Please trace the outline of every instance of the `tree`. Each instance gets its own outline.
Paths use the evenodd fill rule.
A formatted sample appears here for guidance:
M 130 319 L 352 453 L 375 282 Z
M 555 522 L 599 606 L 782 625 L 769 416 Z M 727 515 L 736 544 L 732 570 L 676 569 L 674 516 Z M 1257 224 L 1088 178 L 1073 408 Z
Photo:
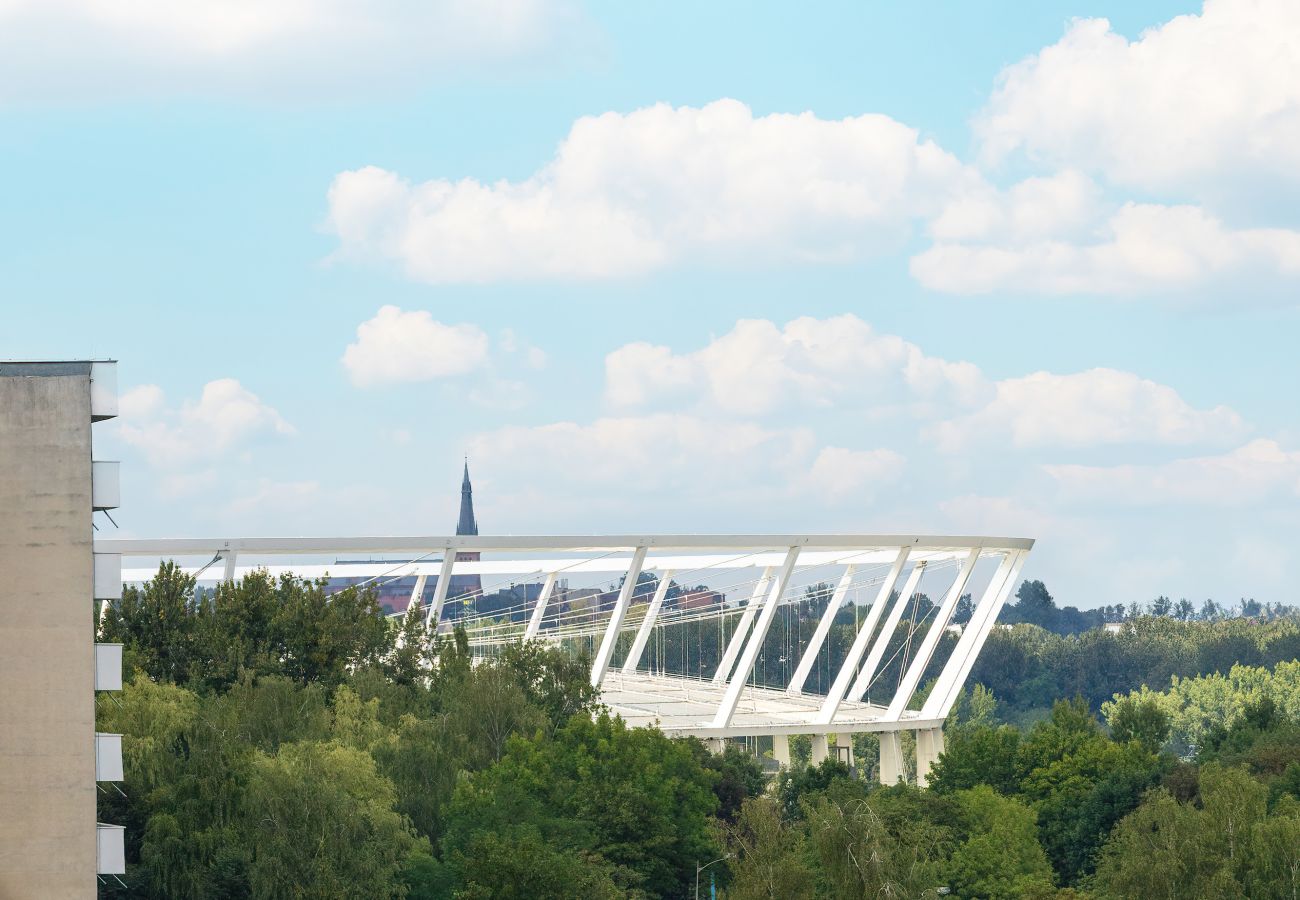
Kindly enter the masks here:
M 598 719 L 577 715 L 551 736 L 511 739 L 502 760 L 456 788 L 442 841 L 445 857 L 465 879 L 468 870 L 456 860 L 469 860 L 477 835 L 529 826 L 553 849 L 597 856 L 612 865 L 621 889 L 680 897 L 692 882 L 696 860 L 720 857 L 718 838 L 710 824 L 718 803 L 712 789 L 716 776 L 704 767 L 687 741 L 670 739 L 654 729 L 629 729 L 622 721 L 602 714 Z
M 988 898 L 999 900 L 1023 897 L 1032 890 L 1048 890 L 1052 884 L 1052 869 L 1037 838 L 1036 818 L 1033 810 L 1018 800 L 1000 795 L 985 784 L 953 795 L 961 810 L 969 837 L 957 847 L 944 866 L 947 885 L 955 896 Z
M 767 779 L 757 758 L 731 741 L 726 744 L 722 753 L 710 753 L 701 742 L 696 741 L 690 744 L 703 766 L 716 774 L 714 793 L 718 800 L 717 817 L 725 823 L 734 823 L 745 800 L 763 794 L 767 784 Z
M 956 822 L 955 810 L 943 799 L 924 796 L 914 788 L 902 786 L 881 790 L 866 799 L 840 800 L 828 795 L 817 795 L 805 804 L 810 847 L 831 897 L 933 896 L 941 882 L 942 861 L 953 844 L 954 826 L 943 821 Z
M 1023 581 L 1016 592 L 1017 602 L 1013 607 L 1018 615 L 1020 621 L 1040 626 L 1048 630 L 1054 630 L 1058 611 L 1053 598 L 1042 581 Z
M 197 655 L 194 603 L 195 577 L 184 573 L 173 561 L 160 563 L 157 575 L 140 587 L 124 586 L 121 598 L 110 603 L 101 625 L 103 640 L 122 643 L 131 656 L 131 660 L 155 680 L 186 684 L 193 672 Z
M 249 882 L 255 896 L 273 898 L 400 897 L 404 892 L 399 876 L 408 856 L 423 845 L 393 808 L 396 798 L 392 784 L 378 774 L 374 761 L 366 752 L 334 744 L 310 742 L 284 745 L 275 756 L 257 754 L 249 780 L 244 817 L 250 840 Z
M 628 897 L 615 881 L 615 874 L 609 863 L 600 856 L 546 842 L 536 828 L 525 825 L 501 830 L 476 832 L 455 855 L 454 864 L 459 875 L 455 896 L 467 900 L 532 900 L 537 897 L 555 900 L 595 900 Z
M 1243 771 L 1209 764 L 1201 772 L 1201 808 L 1178 802 L 1164 789 L 1157 789 L 1132 813 L 1116 826 L 1100 857 L 1093 885 L 1103 897 L 1278 897 L 1291 896 L 1300 884 L 1300 853 L 1295 840 L 1300 831 L 1300 820 L 1285 816 L 1267 819 L 1266 789 Z
M 1136 741 L 1149 752 L 1158 752 L 1168 739 L 1170 732 L 1170 717 L 1158 703 L 1149 698 L 1143 699 L 1130 696 L 1116 700 L 1108 709 L 1107 716 L 1113 740 L 1120 743 Z
M 732 881 L 727 891 L 728 900 L 798 900 L 815 897 L 816 877 L 806 859 L 805 840 L 802 829 L 790 827 L 783 822 L 779 806 L 772 799 L 756 797 L 744 801 L 734 826 L 728 829 L 728 844 L 736 859 L 731 865 Z
M 1020 732 L 1011 726 L 994 727 L 982 725 L 972 728 L 960 728 L 948 734 L 945 749 L 931 770 L 928 786 L 937 793 L 948 794 L 984 785 L 1006 795 L 1018 793 L 1020 772 Z

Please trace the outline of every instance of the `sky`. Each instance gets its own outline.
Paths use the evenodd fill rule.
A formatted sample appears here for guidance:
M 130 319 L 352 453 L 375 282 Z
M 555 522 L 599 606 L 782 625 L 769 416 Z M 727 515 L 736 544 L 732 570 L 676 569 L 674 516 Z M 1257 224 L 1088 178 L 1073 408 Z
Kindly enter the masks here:
M 454 528 L 462 459 L 469 457 L 483 533 L 821 532 L 994 534 L 1038 539 L 1024 575 L 1044 580 L 1060 602 L 1086 606 L 1172 598 L 1293 602 L 1300 505 L 1300 5 L 1291 0 L 952 2 L 633 4 L 529 0 L 132 2 L 0 0 L 0 359 L 118 358 L 122 416 L 96 429 L 96 456 L 123 460 L 121 537 L 443 534 Z

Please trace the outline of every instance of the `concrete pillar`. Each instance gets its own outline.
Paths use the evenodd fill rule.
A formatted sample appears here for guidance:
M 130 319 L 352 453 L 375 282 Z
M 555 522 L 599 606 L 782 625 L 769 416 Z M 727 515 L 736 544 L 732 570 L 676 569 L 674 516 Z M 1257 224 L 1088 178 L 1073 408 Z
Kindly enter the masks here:
M 845 762 L 851 769 L 854 763 L 851 734 L 840 734 L 831 736 L 833 746 L 836 748 L 835 757 L 841 761 Z
M 881 732 L 879 736 L 880 740 L 880 761 L 879 772 L 882 785 L 891 785 L 896 784 L 904 780 L 903 754 L 900 736 L 899 732 Z
M 829 757 L 829 747 L 827 734 L 817 734 L 812 736 L 811 759 L 812 765 L 818 765 Z
M 784 735 L 779 734 L 773 736 L 773 758 L 781 767 L 787 769 L 791 767 L 790 739 L 788 735 Z
M 928 784 L 930 770 L 944 749 L 944 740 L 941 726 L 940 727 L 916 731 L 917 785 L 925 788 Z
M 705 743 L 710 752 L 720 754 L 724 752 L 725 748 L 725 738 L 715 737 L 706 739 Z

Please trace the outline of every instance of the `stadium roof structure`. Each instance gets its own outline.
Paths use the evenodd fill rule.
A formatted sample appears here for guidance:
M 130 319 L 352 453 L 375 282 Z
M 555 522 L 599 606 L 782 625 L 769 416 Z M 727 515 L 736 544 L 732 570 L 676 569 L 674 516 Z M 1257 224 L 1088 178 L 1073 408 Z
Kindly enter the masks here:
M 942 726 L 1033 546 L 1032 539 L 970 536 L 806 534 L 732 535 L 664 535 L 462 536 L 96 540 L 95 553 L 127 582 L 147 581 L 159 560 L 173 559 L 202 582 L 231 580 L 257 569 L 314 578 L 327 576 L 371 583 L 415 577 L 411 598 L 434 629 L 443 624 L 452 576 L 475 575 L 508 584 L 534 579 L 541 588 L 510 609 L 460 616 L 475 654 L 489 656 L 515 640 L 539 639 L 591 651 L 591 681 L 601 689 L 602 701 L 631 725 L 656 725 L 667 733 L 701 737 L 918 731 Z M 780 608 L 805 600 L 807 587 L 832 584 L 830 598 L 811 635 L 790 650 L 789 677 L 778 684 L 757 684 L 754 669 Z M 667 672 L 646 650 L 657 630 L 711 619 L 722 619 L 725 644 L 715 671 L 691 676 Z M 843 659 L 821 693 L 807 690 L 812 667 L 829 657 L 827 639 L 838 611 L 856 603 L 856 631 Z M 695 608 L 665 602 L 673 580 L 724 589 L 729 600 Z M 562 593 L 571 579 L 622 580 L 606 592 L 609 603 L 566 604 Z M 950 627 L 961 597 L 970 594 L 969 618 L 961 629 Z M 880 676 L 901 653 L 895 684 L 883 685 Z M 923 592 L 936 599 L 918 616 L 917 601 Z M 336 562 L 339 557 L 370 556 L 371 562 Z M 922 678 L 937 665 L 938 673 L 924 690 Z M 423 603 L 430 578 L 434 585 L 431 602 Z M 904 628 L 907 640 L 900 646 L 895 634 Z

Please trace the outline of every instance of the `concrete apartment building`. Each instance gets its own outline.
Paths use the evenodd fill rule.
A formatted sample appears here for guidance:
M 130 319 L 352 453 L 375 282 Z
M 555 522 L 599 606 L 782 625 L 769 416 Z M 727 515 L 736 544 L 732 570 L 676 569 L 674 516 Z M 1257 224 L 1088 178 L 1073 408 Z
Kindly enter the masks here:
M 117 464 L 93 462 L 91 423 L 117 415 L 115 362 L 0 362 L 0 687 L 0 898 L 93 898 L 99 873 L 122 873 L 122 828 L 96 824 L 96 780 L 121 780 L 120 736 L 95 734 L 95 690 L 121 688 L 121 646 L 95 644 L 94 604 L 121 595 L 120 557 L 95 558 L 91 522 L 96 510 L 117 507 Z

